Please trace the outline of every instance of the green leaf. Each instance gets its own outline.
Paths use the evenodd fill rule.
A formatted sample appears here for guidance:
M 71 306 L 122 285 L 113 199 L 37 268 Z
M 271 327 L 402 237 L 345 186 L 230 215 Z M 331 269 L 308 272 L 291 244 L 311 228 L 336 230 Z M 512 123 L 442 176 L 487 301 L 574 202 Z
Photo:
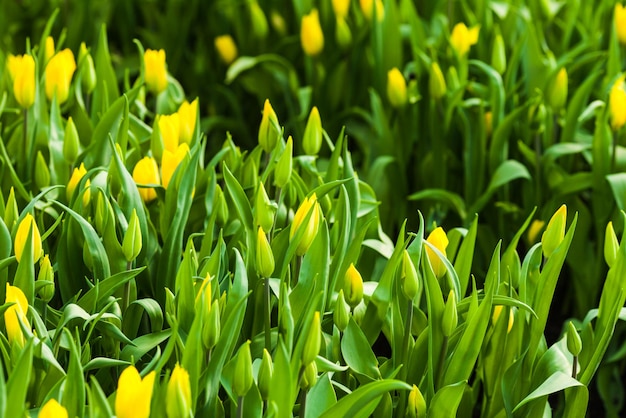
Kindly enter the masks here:
M 530 180 L 531 178 L 530 174 L 524 165 L 515 160 L 508 160 L 500 164 L 493 174 L 487 189 L 472 205 L 468 213 L 478 213 L 488 202 L 497 189 L 517 179 L 525 179 Z
M 348 325 L 341 340 L 341 352 L 347 365 L 355 372 L 366 375 L 374 379 L 382 379 L 378 366 L 378 362 L 375 355 L 372 350 L 367 339 L 362 331 L 351 316 Z
M 91 311 L 95 310 L 98 305 L 104 301 L 110 296 L 114 294 L 116 290 L 145 270 L 146 266 L 139 268 L 125 271 L 118 273 L 98 282 L 75 303 L 86 310 Z
M 453 418 L 457 416 L 457 411 L 467 385 L 467 381 L 461 381 L 457 383 L 445 386 L 438 390 L 429 405 L 429 416 L 440 418 Z
M 467 216 L 467 212 L 465 202 L 461 196 L 453 192 L 442 189 L 428 189 L 408 195 L 408 200 L 432 200 L 446 204 L 455 209 L 461 219 L 465 220 Z
M 60 402 L 67 410 L 68 416 L 82 418 L 84 414 L 85 402 L 86 397 L 84 375 L 80 360 L 80 353 L 70 332 L 65 327 L 62 332 L 64 333 L 69 344 L 69 355 L 70 359 L 66 377 L 62 385 L 62 391 L 63 395 Z
M 411 386 L 404 382 L 398 380 L 387 379 L 364 384 L 351 393 L 341 399 L 334 405 L 318 417 L 323 418 L 346 417 L 363 417 L 362 413 L 371 401 L 376 400 L 385 393 L 398 390 L 411 390 Z
M 533 400 L 541 398 L 568 388 L 578 386 L 583 386 L 583 384 L 569 375 L 559 371 L 550 376 L 536 389 L 522 400 L 513 410 L 514 413 L 516 411 L 520 408 Z
M 307 406 L 305 416 L 304 418 L 319 418 L 325 410 L 329 408 L 337 402 L 336 395 L 331 383 L 331 380 L 329 374 L 323 374 L 318 380 L 317 384 L 307 393 Z
M 15 366 L 11 372 L 6 385 L 6 399 L 11 400 L 6 405 L 6 417 L 20 417 L 24 416 L 26 399 L 32 371 L 33 361 L 33 349 L 32 340 L 28 340 L 25 347 L 21 351 L 20 355 L 16 362 Z

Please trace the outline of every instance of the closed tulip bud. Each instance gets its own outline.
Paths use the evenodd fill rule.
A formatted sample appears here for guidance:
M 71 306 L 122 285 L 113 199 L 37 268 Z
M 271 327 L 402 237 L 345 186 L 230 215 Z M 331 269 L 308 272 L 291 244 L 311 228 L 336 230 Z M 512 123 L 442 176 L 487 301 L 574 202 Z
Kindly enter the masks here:
M 177 113 L 179 116 L 179 129 L 178 143 L 184 143 L 191 145 L 196 126 L 198 107 L 198 100 L 197 98 L 190 103 L 185 100 L 179 108 Z
M 20 262 L 26 243 L 29 234 L 31 234 L 31 242 L 33 258 L 33 262 L 37 262 L 43 255 L 41 236 L 36 223 L 32 215 L 28 212 L 19 224 L 14 241 L 14 248 L 17 261 Z
M 619 242 L 614 230 L 612 222 L 609 222 L 606 227 L 604 245 L 604 257 L 606 262 L 609 267 L 612 267 L 616 261 L 619 247 Z
M 287 26 L 285 20 L 281 14 L 277 10 L 272 10 L 270 14 L 270 21 L 272 26 L 277 33 L 282 36 L 285 36 L 287 32 Z
M 300 388 L 305 391 L 310 390 L 317 382 L 317 367 L 315 361 L 314 361 L 306 365 L 300 381 Z
M 622 128 L 626 122 L 626 91 L 624 87 L 624 82 L 625 76 L 622 76 L 615 82 L 610 91 L 609 100 L 609 110 L 611 118 L 611 126 L 614 131 L 616 131 Z
M 265 278 L 270 277 L 274 270 L 275 266 L 274 258 L 272 250 L 265 234 L 262 227 L 259 227 L 257 236 L 256 259 L 256 264 L 257 272 L 260 276 Z
M 617 34 L 617 38 L 621 44 L 626 45 L 626 7 L 620 3 L 616 3 L 614 11 L 614 22 Z
M 45 58 L 44 65 L 48 63 L 50 60 L 55 54 L 55 47 L 54 38 L 50 36 L 49 35 L 46 39 L 45 44 Z
M 405 78 L 402 73 L 395 67 L 389 71 L 387 75 L 387 96 L 391 105 L 396 108 L 403 107 L 407 102 L 407 87 Z
M 456 328 L 458 323 L 458 319 L 456 301 L 456 297 L 453 290 L 450 290 L 445 306 L 442 321 L 442 332 L 445 337 L 450 337 Z
M 12 230 L 19 217 L 19 210 L 16 202 L 14 189 L 15 188 L 11 187 L 9 192 L 9 196 L 6 202 L 4 213 L 4 222 L 10 232 Z
M 320 311 L 315 311 L 312 322 L 309 328 L 307 336 L 304 345 L 301 359 L 302 363 L 305 367 L 309 364 L 314 361 L 319 353 L 321 346 L 321 341 L 322 337 L 321 330 L 321 326 Z
M 109 221 L 111 220 L 114 221 L 113 216 L 114 218 L 113 210 L 108 201 L 106 196 L 104 192 L 100 191 L 96 199 L 96 205 L 95 222 L 96 230 L 103 236 Z
M 491 64 L 494 69 L 500 74 L 504 73 L 506 69 L 507 63 L 506 51 L 504 41 L 502 36 L 498 31 L 495 36 L 492 48 Z
M 215 189 L 214 204 L 214 208 L 217 212 L 216 218 L 218 225 L 222 226 L 226 225 L 229 217 L 229 211 L 227 203 L 223 192 L 220 186 L 218 184 Z
M 35 70 L 35 63 L 32 55 L 25 55 L 17 56 L 9 55 L 7 62 L 8 71 L 13 82 L 13 92 L 18 103 L 23 109 L 27 109 L 32 106 L 35 100 L 36 93 Z
M 311 56 L 315 56 L 321 53 L 324 47 L 324 37 L 319 18 L 319 14 L 317 9 L 313 9 L 309 14 L 302 17 L 301 28 L 301 42 L 302 48 L 306 55 Z
M 289 341 L 293 338 L 295 326 L 289 298 L 284 298 L 279 305 L 279 333 L 283 336 L 285 341 Z M 285 285 L 281 290 L 287 292 Z
M 425 400 L 421 392 L 417 386 L 413 384 L 412 390 L 409 392 L 407 406 L 407 416 L 411 418 L 419 418 L 426 417 L 427 408 Z
M 290 241 L 300 228 L 305 228 L 305 231 L 296 249 L 296 255 L 301 256 L 308 250 L 316 235 L 319 228 L 319 214 L 320 210 L 316 195 L 315 193 L 303 201 L 294 216 L 290 229 Z M 303 223 L 309 214 L 310 211 L 310 216 L 307 224 L 303 226 Z
M 241 179 L 241 185 L 244 190 L 251 190 L 255 189 L 258 182 L 258 171 L 257 164 L 253 158 L 248 158 L 244 163 L 242 168 Z
M 559 70 L 550 87 L 547 98 L 550 105 L 555 111 L 562 109 L 565 105 L 567 100 L 568 90 L 568 77 L 566 69 L 564 67 Z
M 488 111 L 484 113 L 484 117 L 485 131 L 487 138 L 491 138 L 493 131 L 493 113 L 490 111 Z
M 352 43 L 352 34 L 349 26 L 346 20 L 341 17 L 337 17 L 336 22 L 336 27 L 335 38 L 338 45 L 344 50 L 348 49 Z
M 254 211 L 255 224 L 261 227 L 265 233 L 269 232 L 273 225 L 274 221 L 275 209 L 266 192 L 263 182 L 259 182 L 259 186 L 258 186 L 255 200 Z
M 252 367 L 252 362 L 250 348 L 250 342 L 248 339 L 240 348 L 237 353 L 235 361 L 234 377 L 233 378 L 232 387 L 234 394 L 238 397 L 243 397 L 247 394 L 251 387 L 253 382 Z
M 49 399 L 43 406 L 39 411 L 38 418 L 68 418 L 68 413 L 65 407 L 61 405 L 54 399 Z M 118 415 L 118 418 L 122 418 L 122 416 Z
M 151 371 L 142 379 L 139 373 L 135 367 L 131 365 L 124 369 L 119 378 L 115 401 L 115 411 L 117 418 L 149 418 L 150 412 L 151 401 L 156 375 L 155 371 Z
M 35 184 L 39 190 L 41 190 L 46 187 L 50 186 L 50 172 L 47 163 L 40 150 L 37 153 L 35 167 Z
M 175 171 L 183 160 L 190 153 L 189 146 L 185 143 L 181 143 L 178 147 L 174 153 L 173 153 L 166 149 L 163 152 L 161 162 L 161 174 L 162 186 L 167 189 L 173 176 Z
M 176 315 L 176 305 L 175 296 L 167 287 L 165 290 L 166 297 L 165 308 L 166 318 L 170 317 L 174 318 Z
M 564 239 L 567 216 L 567 209 L 565 205 L 562 205 L 555 213 L 550 220 L 547 227 L 542 236 L 542 243 L 543 253 L 546 258 L 550 257 Z
M 573 323 L 569 320 L 567 327 L 567 347 L 569 352 L 574 356 L 578 356 L 582 350 L 582 341 L 580 336 Z
M 504 309 L 502 305 L 498 305 L 494 307 L 494 311 L 492 317 L 492 324 L 495 326 L 503 310 Z M 509 312 L 507 330 L 508 334 L 511 330 L 514 324 L 514 313 L 513 308 L 510 308 L 508 312 Z
M 452 46 L 459 56 L 462 57 L 466 55 L 469 51 L 471 46 L 477 43 L 479 36 L 480 26 L 476 26 L 469 28 L 462 22 L 455 25 L 452 31 L 450 39 Z
M 188 417 L 192 415 L 192 403 L 189 373 L 177 363 L 170 377 L 166 391 L 166 412 L 168 418 L 173 418 Z
M 438 227 L 429 234 L 427 241 L 440 251 L 445 258 L 446 256 L 446 249 L 449 242 L 445 232 L 441 227 Z M 429 247 L 427 245 L 426 250 L 427 255 L 436 277 L 441 278 L 446 274 L 447 270 L 446 266 L 436 253 Z
M 318 109 L 315 105 L 311 111 L 305 128 L 303 142 L 302 144 L 305 152 L 308 155 L 317 155 L 319 152 L 322 144 L 323 136 L 322 124 Z
M 91 93 L 95 89 L 97 81 L 97 76 L 93 59 L 91 55 L 88 51 L 86 46 L 84 42 L 80 45 L 79 56 L 79 70 L 81 78 L 81 83 L 82 87 L 87 93 Z
M 146 156 L 136 164 L 133 170 L 133 178 L 135 183 L 144 185 L 153 184 L 159 184 L 160 182 L 158 168 L 156 161 L 152 158 Z M 151 187 L 143 187 L 138 189 L 139 193 L 143 201 L 147 203 L 157 198 L 156 191 Z
M 290 135 L 287 140 L 286 145 L 284 149 L 279 158 L 275 168 L 274 177 L 274 184 L 280 188 L 284 188 L 288 184 L 291 177 L 293 166 L 293 140 Z
M 142 234 L 136 209 L 133 209 L 128 225 L 128 227 L 124 236 L 122 244 L 122 250 L 127 262 L 133 261 L 139 254 L 142 248 Z
M 220 58 L 226 65 L 230 65 L 238 56 L 238 52 L 237 47 L 231 35 L 226 34 L 226 35 L 217 36 L 214 40 L 214 45 L 217 52 Z
M 529 243 L 534 244 L 537 240 L 539 236 L 539 234 L 544 227 L 545 226 L 545 222 L 541 220 L 534 220 L 531 224 L 527 233 L 527 238 L 529 242 Z
M 339 18 L 344 19 L 347 17 L 349 10 L 350 4 L 350 0 L 332 0 L 332 5 L 335 15 Z
M 378 22 L 381 22 L 384 18 L 384 6 L 381 0 L 360 0 L 360 5 L 363 15 L 368 21 L 372 21 L 375 13 Z
M 4 311 L 4 318 L 8 341 L 12 345 L 14 341 L 20 347 L 24 347 L 24 336 L 20 325 L 20 321 L 24 323 L 28 328 L 30 326 L 26 316 L 28 309 L 28 303 L 26 297 L 20 288 L 6 283 L 5 303 L 15 303 Z
M 273 364 L 271 356 L 268 351 L 264 347 L 263 354 L 261 364 L 259 368 L 258 377 L 258 384 L 257 384 L 261 397 L 264 401 L 269 398 L 269 394 L 273 372 Z
M 350 314 L 350 308 L 345 299 L 343 289 L 340 289 L 338 295 L 336 302 L 335 308 L 333 311 L 333 318 L 334 322 L 338 329 L 342 332 L 347 328 L 349 322 Z
M 69 181 L 66 187 L 66 196 L 69 203 L 77 186 L 87 172 L 83 162 L 79 167 L 74 169 L 71 176 Z
M 55 293 L 54 272 L 49 259 L 49 255 L 45 255 L 40 262 L 40 269 L 36 280 L 42 285 L 38 289 L 38 294 L 43 302 L 47 303 L 51 300 Z
M 174 153 L 178 147 L 180 139 L 180 115 L 177 113 L 169 115 L 160 115 L 158 118 L 158 124 L 164 148 Z
M 262 39 L 266 38 L 268 31 L 268 24 L 266 16 L 261 7 L 256 0 L 255 0 L 250 3 L 250 11 L 252 26 L 252 32 L 257 39 Z
M 263 113 L 261 122 L 258 133 L 258 143 L 265 152 L 270 153 L 274 148 L 281 134 L 281 131 L 277 116 L 270 103 L 269 99 L 266 99 L 264 103 Z
M 155 94 L 159 94 L 166 89 L 168 85 L 166 63 L 166 55 L 164 49 L 156 50 L 149 49 L 144 52 L 145 81 L 147 89 Z
M 46 66 L 45 71 L 45 89 L 48 100 L 51 100 L 56 93 L 56 98 L 59 104 L 64 103 L 69 96 L 70 86 L 73 75 L 76 69 L 76 64 L 74 56 L 71 50 L 66 48 L 52 57 Z
M 402 269 L 402 290 L 405 296 L 410 300 L 414 300 L 417 295 L 419 288 L 419 282 L 417 272 L 414 264 L 407 250 L 403 250 Z
M 433 99 L 437 100 L 443 97 L 446 93 L 447 89 L 446 82 L 443 75 L 442 71 L 437 62 L 433 61 L 430 68 L 429 81 L 429 94 Z
M 221 334 L 220 310 L 219 301 L 215 299 L 212 303 L 208 300 L 207 305 L 211 307 L 208 310 L 208 314 L 202 326 L 202 341 L 205 349 L 210 350 L 215 347 Z
M 363 298 L 363 280 L 361 275 L 355 267 L 352 262 L 345 274 L 344 279 L 344 284 L 343 288 L 346 301 L 349 305 L 353 308 L 359 304 Z
M 63 155 L 65 160 L 68 164 L 73 165 L 78 155 L 79 151 L 80 142 L 78 133 L 75 125 L 71 116 L 68 119 L 65 129 L 63 144 Z

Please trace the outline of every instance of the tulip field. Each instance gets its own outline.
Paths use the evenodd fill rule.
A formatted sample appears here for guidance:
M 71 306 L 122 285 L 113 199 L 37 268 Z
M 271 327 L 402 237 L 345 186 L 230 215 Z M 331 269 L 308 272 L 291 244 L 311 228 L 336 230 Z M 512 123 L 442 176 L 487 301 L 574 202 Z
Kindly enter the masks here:
M 620 417 L 626 413 L 626 5 L 620 0 L 195 0 L 131 1 L 34 0 L 0 2 L 0 418 L 385 417 L 435 418 Z

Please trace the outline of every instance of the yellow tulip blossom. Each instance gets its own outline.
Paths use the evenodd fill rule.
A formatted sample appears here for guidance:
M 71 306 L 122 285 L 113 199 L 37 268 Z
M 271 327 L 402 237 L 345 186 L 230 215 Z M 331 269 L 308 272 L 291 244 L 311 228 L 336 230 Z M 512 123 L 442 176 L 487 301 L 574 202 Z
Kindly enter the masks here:
M 47 64 L 50 60 L 55 54 L 55 46 L 53 37 L 49 36 L 46 38 L 45 47 L 45 60 L 44 64 Z
M 451 43 L 453 47 L 457 52 L 460 57 L 462 57 L 467 54 L 471 46 L 477 43 L 479 35 L 480 26 L 476 26 L 469 28 L 462 22 L 456 24 L 453 29 L 451 35 Z
M 142 379 L 139 373 L 135 367 L 131 365 L 125 369 L 119 377 L 115 403 L 115 411 L 117 418 L 149 418 L 151 401 L 156 374 L 153 370 Z
M 384 19 L 384 6 L 381 0 L 360 0 L 360 6 L 363 14 L 365 18 L 369 21 L 373 20 L 374 14 L 374 10 L 376 13 L 376 17 L 379 22 Z
M 614 84 L 610 90 L 609 101 L 609 110 L 611 118 L 611 126 L 614 131 L 616 131 L 623 127 L 626 122 L 626 90 L 624 86 L 624 80 L 626 76 L 621 76 Z
M 356 268 L 352 262 L 345 274 L 344 279 L 343 291 L 344 293 L 346 302 L 353 308 L 357 306 L 363 298 L 363 281 L 362 277 L 360 273 Z
M 32 106 L 35 100 L 36 87 L 35 76 L 35 63 L 33 57 L 29 54 L 17 56 L 9 55 L 7 62 L 8 71 L 13 82 L 13 90 L 16 100 L 23 109 L 26 109 Z
M 621 44 L 626 44 L 626 7 L 620 3 L 616 3 L 614 11 L 614 22 L 618 39 Z
M 198 100 L 197 98 L 190 103 L 185 100 L 178 109 L 179 121 L 179 143 L 183 142 L 189 145 L 191 145 L 196 126 L 198 107 Z
M 166 392 L 166 412 L 168 418 L 173 418 L 186 417 L 190 416 L 192 407 L 191 402 L 191 392 L 189 375 L 187 371 L 177 363 L 168 381 Z
M 19 321 L 22 321 L 28 328 L 30 326 L 26 316 L 28 309 L 28 303 L 26 297 L 20 288 L 11 285 L 7 282 L 6 289 L 5 303 L 15 303 L 4 311 L 4 318 L 7 335 L 10 344 L 15 342 L 22 348 L 24 344 L 24 336 Z
M 166 149 L 164 149 L 161 162 L 161 173 L 162 187 L 167 188 L 174 173 L 176 169 L 187 154 L 188 155 L 190 151 L 189 146 L 185 143 L 181 143 L 178 147 L 174 153 L 173 153 Z
M 145 80 L 147 88 L 153 93 L 158 94 L 165 90 L 168 84 L 166 65 L 166 55 L 164 49 L 156 50 L 149 49 L 144 52 Z
M 297 246 L 296 253 L 299 256 L 303 255 L 308 249 L 312 243 L 317 233 L 319 226 L 319 219 L 320 209 L 315 192 L 309 197 L 305 198 L 295 213 L 290 229 L 290 241 L 301 227 L 305 228 L 305 232 Z M 310 211 L 311 214 L 307 225 L 302 226 L 302 224 L 306 218 Z
M 134 168 L 132 174 L 134 181 L 138 184 L 146 185 L 151 184 L 160 184 L 160 181 L 157 163 L 153 158 L 146 156 L 137 163 Z M 147 188 L 143 187 L 138 189 L 140 195 L 143 201 L 147 203 L 153 200 L 157 197 L 156 191 L 150 187 Z
M 178 148 L 181 128 L 180 127 L 180 116 L 177 112 L 169 115 L 159 115 L 158 122 L 159 129 L 163 142 L 164 149 L 168 150 L 173 153 Z
M 70 201 L 77 186 L 87 172 L 83 162 L 79 167 L 74 169 L 66 187 L 66 196 L 68 201 Z
M 15 251 L 15 255 L 18 262 L 21 260 L 28 236 L 29 230 L 31 234 L 31 243 L 33 250 L 33 262 L 37 262 L 43 255 L 42 242 L 40 233 L 36 223 L 32 215 L 28 212 L 19 224 L 16 234 L 14 243 Z
M 220 58 L 226 65 L 230 65 L 238 56 L 238 50 L 235 42 L 231 35 L 226 34 L 218 36 L 214 39 L 214 44 Z
M 350 0 L 332 0 L 332 4 L 335 14 L 338 18 L 345 19 L 349 12 Z
M 68 418 L 68 413 L 65 407 L 61 406 L 55 399 L 51 399 L 46 402 L 39 412 L 38 418 Z
M 56 97 L 59 104 L 63 103 L 68 99 L 72 77 L 76 69 L 76 62 L 73 54 L 71 50 L 66 48 L 53 56 L 45 67 L 45 88 L 47 99 L 51 101 L 56 92 Z
M 315 56 L 322 52 L 324 45 L 324 37 L 319 18 L 319 14 L 317 9 L 313 9 L 309 14 L 302 17 L 301 28 L 301 43 L 304 53 L 310 56 Z
M 449 242 L 445 232 L 442 227 L 438 227 L 430 233 L 427 239 L 427 241 L 440 251 L 446 258 L 446 249 Z M 436 277 L 439 278 L 443 277 L 446 273 L 447 269 L 444 263 L 434 251 L 428 246 L 426 246 L 427 255 Z
M 407 101 L 407 86 L 406 81 L 399 69 L 395 67 L 388 72 L 387 77 L 387 96 L 392 106 L 397 108 L 401 107 L 405 105 Z

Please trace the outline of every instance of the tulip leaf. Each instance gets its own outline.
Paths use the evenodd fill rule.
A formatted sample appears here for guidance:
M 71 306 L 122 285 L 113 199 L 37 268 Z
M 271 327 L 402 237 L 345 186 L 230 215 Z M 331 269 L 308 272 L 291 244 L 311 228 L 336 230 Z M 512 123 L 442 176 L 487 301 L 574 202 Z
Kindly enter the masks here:
M 513 413 L 521 408 L 521 407 L 534 400 L 539 399 L 568 388 L 578 386 L 582 386 L 582 383 L 563 372 L 557 371 L 546 379 L 540 386 L 527 396 L 520 402 L 517 405 L 513 410 Z
M 344 336 L 341 340 L 341 352 L 347 365 L 355 372 L 366 375 L 375 380 L 382 378 L 378 367 L 378 362 L 375 355 L 372 351 L 367 339 L 361 329 L 351 317 L 347 327 L 344 332 Z
M 429 416 L 445 418 L 452 418 L 457 416 L 457 411 L 467 385 L 467 381 L 462 381 L 445 386 L 438 390 L 432 400 L 429 406 Z

